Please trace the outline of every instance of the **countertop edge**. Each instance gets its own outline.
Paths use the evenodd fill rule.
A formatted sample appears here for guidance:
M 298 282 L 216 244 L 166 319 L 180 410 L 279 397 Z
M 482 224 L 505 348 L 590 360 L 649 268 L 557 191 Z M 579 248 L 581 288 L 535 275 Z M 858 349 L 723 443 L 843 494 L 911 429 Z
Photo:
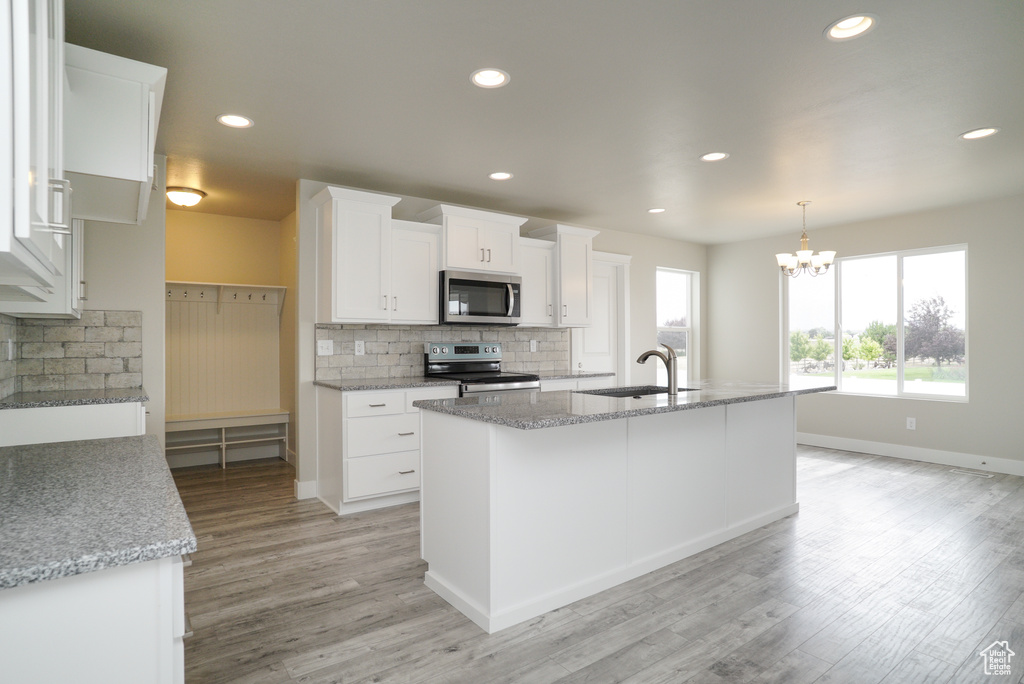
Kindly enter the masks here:
M 122 393 L 102 396 L 85 396 L 93 390 L 72 390 L 66 391 L 70 396 L 63 397 L 55 396 L 43 396 L 62 394 L 58 391 L 50 392 L 20 392 L 0 400 L 0 410 L 96 405 L 123 403 L 147 402 L 151 399 L 143 388 L 129 388 Z M 83 392 L 81 396 L 73 396 L 73 392 Z M 33 395 L 41 395 L 37 398 L 26 398 Z M 103 389 L 94 392 L 105 392 Z

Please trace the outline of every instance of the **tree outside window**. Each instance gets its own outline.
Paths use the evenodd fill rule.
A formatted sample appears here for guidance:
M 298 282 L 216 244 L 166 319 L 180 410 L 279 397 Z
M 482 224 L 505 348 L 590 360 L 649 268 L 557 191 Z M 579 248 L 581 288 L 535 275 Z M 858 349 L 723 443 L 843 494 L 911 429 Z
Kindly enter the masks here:
M 692 312 L 693 274 L 690 272 L 658 267 L 656 271 L 656 293 L 657 339 L 658 344 L 665 344 L 674 349 L 678 357 L 679 382 L 681 386 L 688 382 L 690 375 L 688 353 L 690 338 L 692 331 Z M 658 363 L 657 383 L 664 386 L 667 381 L 667 374 L 663 364 Z

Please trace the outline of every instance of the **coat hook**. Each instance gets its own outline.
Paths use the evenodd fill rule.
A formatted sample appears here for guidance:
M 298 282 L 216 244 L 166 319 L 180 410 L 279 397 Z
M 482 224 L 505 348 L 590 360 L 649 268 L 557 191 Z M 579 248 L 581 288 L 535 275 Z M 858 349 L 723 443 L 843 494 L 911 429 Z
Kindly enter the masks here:
M 186 289 L 183 294 L 183 296 L 186 300 L 188 296 L 188 292 Z
M 248 296 L 248 298 L 251 302 L 252 296 L 251 292 Z
M 237 300 L 237 293 L 234 293 L 233 295 L 233 299 L 236 300 Z

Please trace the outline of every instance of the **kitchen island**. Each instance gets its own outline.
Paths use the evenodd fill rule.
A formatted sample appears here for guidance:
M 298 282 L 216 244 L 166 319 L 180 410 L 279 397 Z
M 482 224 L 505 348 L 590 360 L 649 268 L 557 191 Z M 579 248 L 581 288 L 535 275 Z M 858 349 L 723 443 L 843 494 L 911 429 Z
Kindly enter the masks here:
M 182 555 L 196 550 L 196 540 L 157 438 L 152 435 L 0 447 L 0 659 L 3 681 L 18 682 L 152 683 L 170 684 L 183 682 L 183 645 L 184 625 Z
M 422 461 L 421 516 L 422 554 L 429 566 L 424 583 L 488 632 L 497 631 L 629 580 L 797 512 L 795 464 L 795 395 L 830 390 L 835 387 L 793 390 L 784 385 L 703 382 L 694 391 L 621 398 L 574 392 L 518 393 L 414 402 L 421 410 Z

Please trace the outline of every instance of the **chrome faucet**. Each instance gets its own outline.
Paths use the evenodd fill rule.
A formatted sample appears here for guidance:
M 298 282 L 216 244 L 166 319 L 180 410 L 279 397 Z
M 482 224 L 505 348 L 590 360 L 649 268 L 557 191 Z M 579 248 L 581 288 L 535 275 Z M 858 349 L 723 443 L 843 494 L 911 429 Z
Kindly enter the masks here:
M 649 350 L 642 353 L 637 359 L 637 363 L 644 364 L 646 360 L 652 356 L 656 356 L 664 362 L 666 367 L 668 378 L 668 394 L 675 397 L 678 393 L 677 370 L 677 355 L 674 349 L 667 345 L 661 344 L 666 350 L 667 354 L 657 350 Z

